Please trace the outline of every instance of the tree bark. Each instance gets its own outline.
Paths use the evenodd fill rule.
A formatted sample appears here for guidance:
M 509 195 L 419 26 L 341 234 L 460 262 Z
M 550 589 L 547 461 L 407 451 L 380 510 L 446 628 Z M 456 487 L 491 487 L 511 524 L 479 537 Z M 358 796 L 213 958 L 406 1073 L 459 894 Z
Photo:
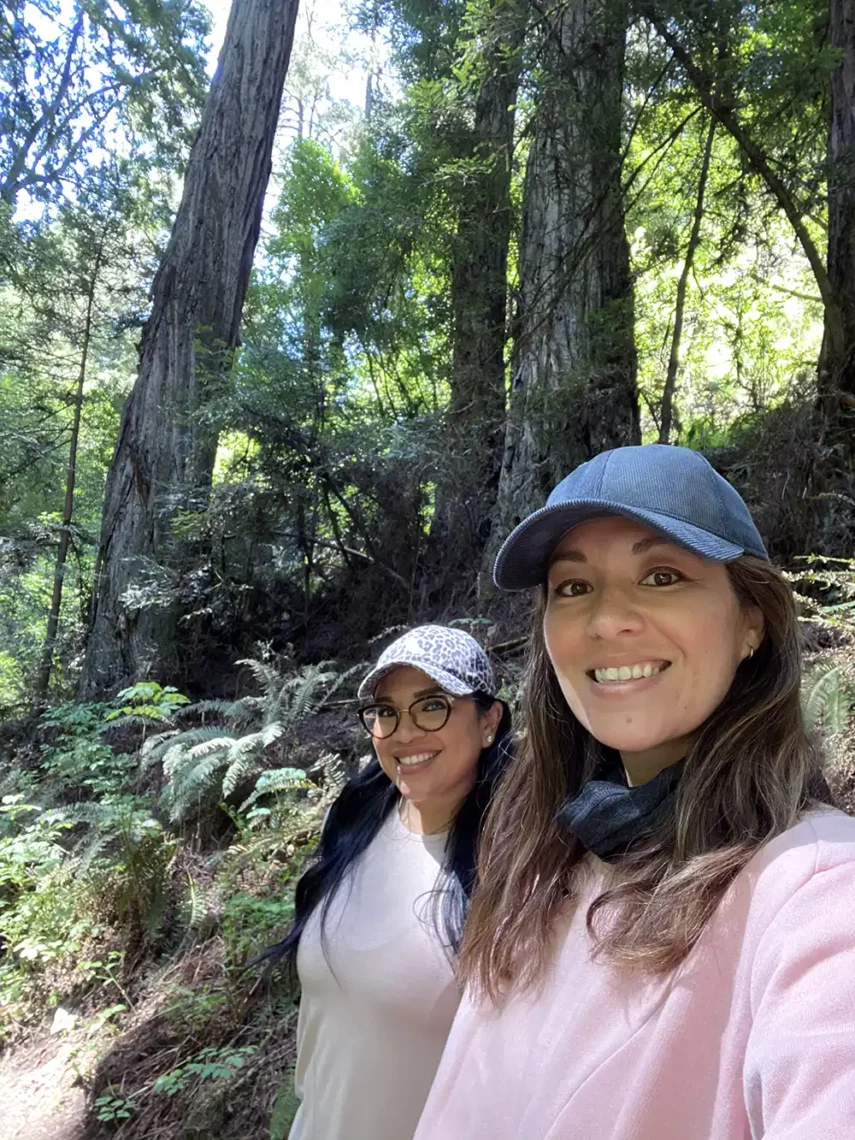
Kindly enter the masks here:
M 835 320 L 829 322 L 827 309 L 819 372 L 819 393 L 824 404 L 827 419 L 832 420 L 839 415 L 841 402 L 850 410 L 855 404 L 855 0 L 831 0 L 829 27 L 831 44 L 841 53 L 838 65 L 831 77 L 831 116 L 828 144 L 828 237 L 827 268 L 830 290 L 836 302 Z
M 217 440 L 198 414 L 211 392 L 228 375 L 260 227 L 264 196 L 271 170 L 271 156 L 296 19 L 297 0 L 234 0 L 222 51 L 189 160 L 182 199 L 167 250 L 153 282 L 151 315 L 143 331 L 137 380 L 125 408 L 107 484 L 92 621 L 81 687 L 86 695 L 146 673 L 174 668 L 178 607 L 169 590 L 171 575 L 180 563 L 180 548 L 172 534 L 171 520 L 177 509 L 198 510 L 207 503 Z M 155 587 L 146 593 L 147 575 Z
M 520 289 L 510 407 L 497 507 L 497 538 L 502 538 L 524 516 L 543 505 L 547 493 L 565 474 L 600 450 L 640 442 L 633 326 L 633 299 L 620 179 L 622 92 L 627 19 L 625 6 L 604 1 L 568 0 L 543 18 L 542 70 L 533 137 L 526 172 L 520 256 Z
M 36 705 L 41 705 L 47 693 L 51 675 L 61 611 L 65 571 L 73 521 L 77 458 L 85 385 L 92 332 L 95 296 L 103 259 L 103 238 L 96 252 L 86 294 L 86 308 L 81 349 L 81 355 L 76 386 L 72 430 L 70 439 L 63 516 L 55 568 L 51 604 L 48 619 L 45 640 L 35 686 Z
M 477 565 L 489 533 L 490 518 L 496 497 L 501 463 L 506 397 L 505 363 L 508 253 L 512 226 L 511 181 L 514 138 L 515 107 L 521 67 L 520 52 L 529 10 L 516 0 L 497 0 L 492 7 L 491 39 L 486 50 L 485 72 L 476 101 L 471 155 L 480 165 L 469 181 L 458 214 L 451 287 L 453 322 L 453 352 L 444 462 L 437 490 L 437 504 L 431 531 L 432 542 L 444 550 L 443 564 L 449 577 L 456 575 L 459 567 Z
M 675 305 L 674 325 L 667 370 L 661 405 L 660 426 L 658 443 L 669 444 L 673 417 L 673 409 L 676 387 L 686 294 L 695 253 L 700 241 L 700 233 L 704 210 L 704 203 L 716 123 L 711 115 L 709 124 L 699 179 L 693 220 L 683 266 L 678 283 Z

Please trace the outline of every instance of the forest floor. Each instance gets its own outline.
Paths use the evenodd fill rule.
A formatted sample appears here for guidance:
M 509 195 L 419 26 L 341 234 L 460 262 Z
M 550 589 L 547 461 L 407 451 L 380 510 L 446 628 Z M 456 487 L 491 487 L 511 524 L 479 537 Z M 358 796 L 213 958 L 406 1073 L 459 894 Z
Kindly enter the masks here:
M 78 1074 L 73 1062 L 76 1045 L 74 1041 L 49 1035 L 33 1041 L 25 1048 L 14 1051 L 0 1061 L 0 1140 L 83 1140 L 86 1114 L 86 1100 L 84 1091 L 78 1083 Z

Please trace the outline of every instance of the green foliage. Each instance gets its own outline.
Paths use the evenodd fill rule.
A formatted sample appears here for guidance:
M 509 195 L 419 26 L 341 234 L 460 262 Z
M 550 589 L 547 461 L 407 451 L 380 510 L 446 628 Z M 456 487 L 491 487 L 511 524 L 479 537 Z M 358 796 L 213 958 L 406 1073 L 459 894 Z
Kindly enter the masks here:
M 808 674 L 805 680 L 804 706 L 806 719 L 810 727 L 822 729 L 825 734 L 834 735 L 844 731 L 855 704 L 855 679 L 852 675 L 852 669 L 841 664 L 825 664 L 817 667 Z
M 120 718 L 159 722 L 169 721 L 173 714 L 183 706 L 189 704 L 189 698 L 172 686 L 162 687 L 159 683 L 146 681 L 137 683 L 120 691 L 115 698 L 116 707 L 106 715 L 105 720 L 110 723 Z
M 197 1038 L 203 1035 L 210 1021 L 228 1007 L 229 999 L 228 994 L 205 987 L 189 987 L 180 985 L 173 988 L 164 1009 L 167 1018 L 182 1031 Z
M 68 823 L 88 825 L 83 838 L 77 845 L 76 865 L 78 872 L 90 878 L 96 893 L 104 903 L 108 900 L 121 927 L 126 930 L 129 942 L 157 938 L 168 907 L 168 868 L 176 847 L 176 840 L 166 834 L 161 823 L 133 797 L 105 798 L 99 803 L 79 804 L 47 813 L 48 817 Z
M 265 796 L 307 788 L 309 784 L 304 770 L 293 768 L 268 769 L 258 777 L 254 790 L 240 806 L 240 812 L 247 812 L 261 798 Z M 248 819 L 253 815 L 250 811 Z
M 294 917 L 294 905 L 292 897 L 259 897 L 246 891 L 238 891 L 230 896 L 225 907 L 223 917 L 223 935 L 232 963 L 245 964 L 262 951 L 280 939 L 290 926 Z
M 109 705 L 101 703 L 80 703 L 71 701 L 58 705 L 41 715 L 40 724 L 47 732 L 49 742 L 43 746 L 41 766 L 49 784 L 59 789 L 84 789 L 87 796 L 91 798 L 120 793 L 127 785 L 136 770 L 136 762 L 133 756 L 117 753 L 100 737 L 105 721 L 113 718 Z
M 203 86 L 202 38 L 209 27 L 200 7 L 147 7 L 132 3 L 115 6 L 99 2 L 60 10 L 42 0 L 29 0 L 7 26 L 4 49 L 0 56 L 0 195 L 12 207 L 23 193 L 47 203 L 63 196 L 66 181 L 81 183 L 93 151 L 146 141 L 150 157 L 157 163 L 176 159 L 187 141 L 186 107 L 200 104 Z
M 238 1047 L 226 1047 L 222 1048 L 208 1047 L 198 1053 L 195 1060 L 190 1061 L 158 1077 L 155 1082 L 154 1091 L 170 1097 L 195 1085 L 210 1081 L 220 1082 L 233 1080 L 257 1052 L 257 1046 L 249 1045 Z
M 110 1095 L 97 1097 L 93 1104 L 97 1110 L 96 1117 L 101 1123 L 116 1123 L 131 1119 L 137 1104 L 133 1099 Z
M 82 937 L 91 931 L 91 923 L 81 919 L 69 886 L 73 879 L 65 864 L 66 853 L 60 842 L 61 837 L 73 826 L 68 820 L 52 819 L 37 806 L 23 803 L 20 795 L 4 796 L 0 811 L 0 935 L 9 953 L 22 962 L 53 962 L 80 948 Z
M 850 635 L 855 635 L 855 559 L 839 558 L 810 554 L 796 559 L 800 568 L 786 575 L 793 584 L 802 614 L 803 620 L 823 628 L 834 629 Z
M 186 730 L 173 729 L 149 738 L 143 748 L 143 758 L 148 765 L 161 761 L 167 782 L 163 797 L 172 822 L 181 822 L 226 798 L 253 777 L 260 777 L 244 807 L 252 805 L 263 795 L 307 786 L 303 774 L 287 767 L 269 770 L 270 747 L 281 741 L 281 754 L 286 756 L 290 748 L 289 738 L 299 724 L 322 708 L 336 690 L 347 680 L 350 671 L 340 674 L 327 662 L 307 667 L 284 677 L 272 664 L 257 660 L 244 660 L 238 663 L 247 666 L 261 689 L 260 696 L 248 696 L 233 702 L 202 702 L 185 708 L 183 716 L 198 718 L 213 716 L 227 723 L 221 727 L 202 725 Z

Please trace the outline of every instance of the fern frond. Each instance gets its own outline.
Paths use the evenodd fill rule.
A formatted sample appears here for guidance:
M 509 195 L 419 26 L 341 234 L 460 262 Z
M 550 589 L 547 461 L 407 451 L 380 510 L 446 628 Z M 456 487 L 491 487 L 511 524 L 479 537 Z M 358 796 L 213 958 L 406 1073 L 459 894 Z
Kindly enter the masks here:
M 264 691 L 268 692 L 276 687 L 280 681 L 280 675 L 273 666 L 255 659 L 240 659 L 235 664 L 246 666 L 250 671 L 256 681 Z
M 348 682 L 354 677 L 361 677 L 365 671 L 369 668 L 369 662 L 360 662 L 336 676 L 331 685 L 322 698 L 318 706 L 318 710 L 326 704 L 328 700 Z
M 216 753 L 222 753 L 223 761 L 229 755 L 235 742 L 235 737 L 230 735 L 224 735 L 220 729 L 220 735 L 193 745 L 185 750 L 188 758 L 193 761 L 210 756 Z
M 147 738 L 144 742 L 140 754 L 143 768 L 151 767 L 161 759 L 170 747 L 170 743 L 179 733 L 179 729 L 171 729 Z
M 241 702 L 222 699 L 209 699 L 185 706 L 176 711 L 173 717 L 177 720 L 190 720 L 203 716 L 217 716 L 227 720 L 233 718 L 240 709 Z
M 252 793 L 240 806 L 239 811 L 243 812 L 256 803 L 261 796 L 308 787 L 309 783 L 305 772 L 300 769 L 292 768 L 281 769 L 269 769 L 260 776 Z
M 224 798 L 231 795 L 239 783 L 259 767 L 257 753 L 253 752 L 248 754 L 237 756 L 229 766 L 223 780 L 222 790 Z
M 839 664 L 823 669 L 817 669 L 808 679 L 808 686 L 804 702 L 805 716 L 809 726 L 815 728 L 821 725 L 828 734 L 837 734 L 845 729 L 855 695 L 846 683 L 843 669 Z

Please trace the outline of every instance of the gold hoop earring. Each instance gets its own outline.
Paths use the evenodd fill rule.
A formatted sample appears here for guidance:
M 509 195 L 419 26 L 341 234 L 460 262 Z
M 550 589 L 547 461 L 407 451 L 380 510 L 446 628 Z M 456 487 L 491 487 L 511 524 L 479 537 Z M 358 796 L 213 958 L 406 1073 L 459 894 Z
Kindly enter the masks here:
M 754 647 L 753 646 L 749 648 L 749 653 L 748 651 L 747 658 L 748 660 L 752 659 L 755 651 Z

